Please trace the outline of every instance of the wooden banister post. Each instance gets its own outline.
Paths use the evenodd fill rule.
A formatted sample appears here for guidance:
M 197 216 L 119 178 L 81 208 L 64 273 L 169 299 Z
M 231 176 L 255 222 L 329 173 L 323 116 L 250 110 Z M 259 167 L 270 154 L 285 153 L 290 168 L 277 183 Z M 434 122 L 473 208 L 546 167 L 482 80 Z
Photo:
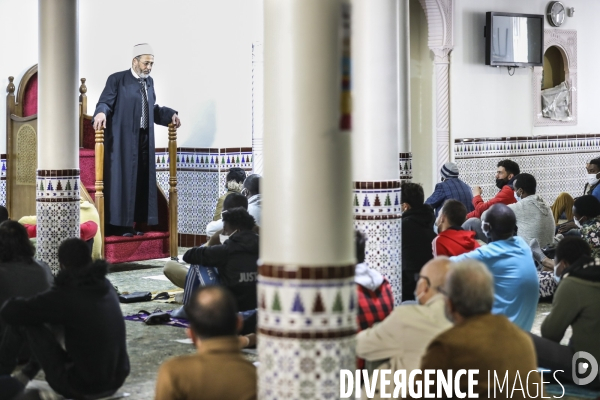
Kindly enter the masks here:
M 87 78 L 80 78 L 81 84 L 79 90 L 80 94 L 79 99 L 79 105 L 80 109 L 79 118 L 79 147 L 83 147 L 83 136 L 84 130 L 83 126 L 84 122 L 84 115 L 87 114 L 87 98 L 86 91 L 87 93 L 87 88 L 85 84 Z
M 95 186 L 95 203 L 99 216 L 100 225 L 99 227 L 101 234 L 102 241 L 101 246 L 101 255 L 104 259 L 105 251 L 105 223 L 104 218 L 105 214 L 104 205 L 104 196 L 103 192 L 104 186 L 103 178 L 104 156 L 104 130 L 97 130 L 95 133 L 95 179 L 96 177 Z
M 10 168 L 13 168 L 12 161 L 9 156 L 12 152 L 12 139 L 11 141 L 12 124 L 11 115 L 15 113 L 15 93 L 14 76 L 8 76 L 9 82 L 7 89 L 7 122 L 6 137 L 7 169 L 6 200 L 6 207 L 11 215 L 12 208 L 10 190 L 11 192 L 11 185 L 8 183 Z
M 168 137 L 169 143 L 168 147 L 169 155 L 169 229 L 170 256 L 172 260 L 178 260 L 178 205 L 177 182 L 177 130 L 174 124 L 168 124 Z

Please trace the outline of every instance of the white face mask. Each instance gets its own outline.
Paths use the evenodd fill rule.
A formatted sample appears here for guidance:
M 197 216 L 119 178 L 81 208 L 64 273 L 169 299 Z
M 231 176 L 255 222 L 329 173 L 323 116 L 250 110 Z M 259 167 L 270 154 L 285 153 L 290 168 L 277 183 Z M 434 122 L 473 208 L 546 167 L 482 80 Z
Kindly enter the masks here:
M 582 225 L 580 221 L 574 217 L 574 222 L 576 226 L 580 229 L 582 228 Z
M 229 235 L 225 235 L 221 234 L 219 236 L 221 244 L 224 244 L 226 240 L 227 240 L 229 239 Z
M 553 277 L 556 283 L 558 284 L 560 282 L 561 278 L 558 274 L 558 268 L 560 263 L 554 266 L 554 272 Z
M 596 178 L 597 174 L 587 174 L 587 180 L 589 185 L 592 186 L 596 185 L 600 180 L 600 179 Z
M 518 197 L 517 191 L 514 191 L 514 196 L 517 201 L 517 202 L 521 201 L 521 197 L 519 195 Z

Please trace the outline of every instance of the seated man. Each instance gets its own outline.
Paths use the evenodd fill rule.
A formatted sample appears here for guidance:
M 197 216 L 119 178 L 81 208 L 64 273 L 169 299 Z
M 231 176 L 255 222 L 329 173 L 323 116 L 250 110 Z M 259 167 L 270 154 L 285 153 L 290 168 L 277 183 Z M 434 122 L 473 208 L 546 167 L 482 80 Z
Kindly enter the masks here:
M 591 248 L 593 258 L 600 258 L 600 202 L 595 196 L 589 195 L 585 195 L 575 199 L 572 211 L 575 224 L 578 228 L 576 236 L 581 236 L 588 244 Z M 531 245 L 534 256 L 544 267 L 553 268 L 554 264 L 540 249 L 539 244 L 532 241 Z
M 508 206 L 515 214 L 517 223 L 517 235 L 523 238 L 526 243 L 530 243 L 532 239 L 536 239 L 541 246 L 545 247 L 553 243 L 555 226 L 551 210 L 540 196 L 536 195 L 536 188 L 537 184 L 535 179 L 532 175 L 525 173 L 521 173 L 515 177 L 513 184 L 515 197 L 518 201 Z
M 175 285 L 181 288 L 185 288 L 185 281 L 189 270 L 189 266 L 173 260 L 169 260 L 165 264 L 163 272 L 168 279 Z M 246 197 L 240 193 L 235 192 L 226 197 L 223 203 L 223 210 L 222 214 L 231 209 L 240 207 L 246 209 L 248 206 L 248 201 Z M 222 244 L 220 239 L 222 235 L 223 225 L 222 219 L 210 222 L 207 227 L 207 236 L 210 236 L 206 246 L 211 246 L 219 244 Z M 258 233 L 257 227 L 254 232 Z M 211 234 L 209 235 L 209 230 L 210 228 Z
M 588 244 L 580 238 L 574 237 L 567 237 L 557 244 L 555 260 L 555 276 L 560 282 L 555 293 L 551 311 L 542 324 L 541 329 L 541 337 L 532 335 L 538 359 L 538 365 L 550 369 L 564 371 L 557 373 L 562 380 L 571 381 L 573 376 L 572 363 L 575 352 L 583 351 L 590 354 L 600 361 L 600 344 L 598 332 L 600 332 L 600 263 L 590 256 L 590 250 Z M 572 326 L 572 335 L 567 346 L 560 344 L 569 326 Z M 600 381 L 596 378 L 589 385 L 600 388 Z
M 235 399 L 244 400 L 257 399 L 257 368 L 242 355 L 237 334 L 243 324 L 237 313 L 236 301 L 228 290 L 220 287 L 213 286 L 201 288 L 194 293 L 190 302 L 186 307 L 191 327 L 186 331 L 197 349 L 195 354 L 181 356 L 168 360 L 160 367 L 157 379 L 155 400 L 188 399 L 192 400 L 211 399 Z
M 482 262 L 487 266 L 494 278 L 494 293 L 495 299 L 492 310 L 493 314 L 503 314 L 523 330 L 529 331 L 532 327 L 537 307 L 539 286 L 538 277 L 531 250 L 522 238 L 514 235 L 516 224 L 516 218 L 514 212 L 504 204 L 495 204 L 489 209 L 482 224 L 482 230 L 491 239 L 490 243 L 473 251 L 450 258 L 455 262 L 472 259 Z
M 0 205 L 0 223 L 1 223 L 9 219 L 9 216 L 8 211 L 5 206 Z
M 358 322 L 358 332 L 368 328 L 385 319 L 394 308 L 394 299 L 390 283 L 385 279 L 381 273 L 369 267 L 365 262 L 365 254 L 366 238 L 360 231 L 355 230 L 355 239 L 357 263 L 355 271 L 355 282 L 357 287 L 358 301 L 358 312 L 357 316 Z M 362 369 L 364 365 L 364 360 L 359 359 L 358 368 Z
M 414 293 L 419 272 L 426 263 L 433 258 L 431 243 L 436 235 L 433 229 L 435 218 L 433 210 L 429 205 L 424 204 L 424 194 L 422 186 L 416 183 L 403 182 L 401 189 L 402 233 L 402 301 L 415 300 Z
M 514 195 L 512 186 L 514 177 L 520 173 L 520 168 L 516 162 L 507 159 L 498 162 L 496 176 L 496 185 L 500 190 L 495 197 L 486 202 L 484 202 L 481 196 L 482 192 L 481 187 L 476 186 L 473 191 L 474 192 L 473 203 L 475 210 L 467 214 L 467 219 L 474 218 L 481 218 L 483 212 L 487 210 L 494 204 L 500 203 L 508 205 L 516 202 Z
M 245 171 L 241 168 L 233 167 L 235 168 L 231 168 L 226 176 L 226 182 L 225 187 L 228 191 L 218 199 L 214 216 L 212 221 L 217 221 L 221 219 L 221 215 L 223 208 L 223 203 L 226 197 L 233 193 L 240 193 L 243 188 L 243 183 L 246 177 Z
M 47 264 L 34 260 L 35 249 L 29 239 L 25 228 L 16 221 L 7 220 L 0 225 L 0 308 L 6 300 L 15 297 L 32 297 L 49 289 L 54 281 L 51 271 Z M 16 354 L 14 358 L 6 354 L 6 350 L 10 350 L 8 339 L 3 343 L 2 339 L 4 334 L 4 324 L 0 318 L 0 375 L 7 375 L 12 373 L 17 362 L 17 358 L 24 355 L 26 359 L 29 353 L 26 349 L 24 354 Z M 3 348 L 8 345 L 8 349 Z
M 205 246 L 192 248 L 184 254 L 183 261 L 192 264 L 186 280 L 186 285 L 184 295 L 184 304 L 188 304 L 191 298 L 191 294 L 198 285 L 219 284 L 228 288 L 233 293 L 239 311 L 255 310 L 257 306 L 256 284 L 257 278 L 257 264 L 259 249 L 259 237 L 253 230 L 255 224 L 254 219 L 244 208 L 233 208 L 223 214 L 224 229 L 223 234 L 229 238 L 222 244 L 209 247 Z M 207 266 L 214 267 L 216 273 L 210 277 L 210 281 L 200 282 L 199 276 L 205 278 L 206 274 L 201 273 L 199 269 L 206 269 Z
M 402 305 L 395 308 L 391 314 L 380 323 L 357 334 L 356 342 L 356 355 L 370 361 L 389 359 L 377 369 L 406 370 L 407 377 L 412 370 L 419 368 L 421 358 L 429 342 L 440 333 L 451 327 L 444 313 L 444 298 L 438 290 L 444 283 L 451 263 L 443 256 L 430 261 L 423 267 L 417 284 L 416 295 L 418 305 Z M 387 392 L 393 392 L 393 388 Z
M 209 240 L 223 229 L 223 225 L 222 216 L 223 212 L 229 209 L 234 208 L 241 207 L 248 210 L 248 202 L 247 198 L 242 193 L 234 192 L 227 196 L 223 202 L 221 216 L 218 221 L 212 221 L 207 225 L 206 230 L 206 234 Z
M 459 178 L 459 171 L 457 165 L 451 161 L 444 164 L 441 170 L 442 182 L 436 184 L 433 194 L 424 202 L 434 208 L 437 217 L 441 208 L 446 201 L 452 199 L 461 202 L 465 207 L 468 212 L 473 211 L 474 207 L 472 203 L 473 197 L 471 188 Z
M 261 204 L 260 183 L 261 176 L 257 174 L 253 174 L 248 176 L 244 182 L 244 188 L 242 192 L 248 199 L 248 212 L 254 217 L 257 226 L 260 226 L 261 218 Z
M 495 372 L 501 381 L 496 387 L 501 398 L 530 399 L 525 393 L 537 393 L 541 385 L 539 374 L 529 372 L 537 370 L 535 349 L 528 335 L 501 315 L 490 314 L 494 300 L 494 284 L 492 276 L 484 265 L 471 259 L 453 265 L 448 274 L 444 288 L 446 296 L 446 314 L 455 325 L 438 335 L 429 345 L 424 355 L 420 366 L 421 370 L 451 371 L 455 373 L 461 370 L 479 370 L 473 392 L 480 398 L 490 398 L 495 389 L 487 385 L 494 382 L 493 376 Z M 469 392 L 467 373 L 460 378 L 460 388 L 463 393 Z M 504 376 L 508 376 L 508 384 L 501 387 Z M 439 388 L 435 387 L 435 378 L 434 385 L 429 391 L 436 393 Z M 517 390 L 510 391 L 516 381 Z M 488 372 L 492 378 L 488 381 Z
M 563 233 L 576 227 L 573 221 L 572 209 L 574 201 L 573 197 L 569 193 L 561 192 L 551 207 L 556 225 L 564 212 L 567 220 L 571 223 L 563 224 L 559 229 L 559 233 Z M 583 195 L 593 195 L 600 201 L 600 157 L 592 160 L 586 165 L 587 177 L 586 176 L 587 181 L 584 186 Z
M 437 219 L 438 235 L 432 242 L 432 248 L 434 257 L 441 256 L 456 256 L 475 249 L 479 247 L 479 243 L 475 240 L 475 232 L 463 230 L 461 226 L 465 221 L 467 211 L 464 205 L 460 202 L 456 200 L 447 200 L 444 204 Z
M 20 335 L 23 344 L 28 344 L 34 357 L 44 371 L 47 382 L 54 391 L 67 398 L 102 397 L 112 395 L 122 385 L 130 370 L 125 334 L 125 325 L 117 294 L 106 276 L 108 264 L 102 260 L 92 261 L 88 247 L 82 240 L 73 238 L 62 242 L 57 252 L 61 270 L 56 277 L 54 285 L 50 290 L 28 299 L 14 298 L 6 302 L 0 312 L 0 317 L 12 328 L 15 335 Z M 64 350 L 52 332 L 45 324 L 58 325 L 64 329 Z M 23 384 L 36 374 L 18 377 Z M 14 346 L 13 351 L 18 352 L 21 348 Z

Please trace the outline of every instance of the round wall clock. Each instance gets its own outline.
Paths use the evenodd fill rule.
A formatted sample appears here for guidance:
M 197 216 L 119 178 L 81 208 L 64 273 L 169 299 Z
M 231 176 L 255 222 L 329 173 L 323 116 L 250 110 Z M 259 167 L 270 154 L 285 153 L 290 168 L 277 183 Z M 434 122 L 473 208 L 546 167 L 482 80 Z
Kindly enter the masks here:
M 547 14 L 548 20 L 551 25 L 555 27 L 559 27 L 563 24 L 565 20 L 566 12 L 564 5 L 559 1 L 551 1 L 548 5 L 547 10 Z

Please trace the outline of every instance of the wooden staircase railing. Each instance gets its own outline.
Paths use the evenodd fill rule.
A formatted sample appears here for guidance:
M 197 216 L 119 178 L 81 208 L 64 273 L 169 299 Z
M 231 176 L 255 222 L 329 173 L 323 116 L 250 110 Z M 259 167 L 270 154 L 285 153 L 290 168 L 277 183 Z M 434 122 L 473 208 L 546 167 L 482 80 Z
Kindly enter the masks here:
M 170 164 L 169 162 L 169 232 L 170 256 L 172 260 L 178 260 L 178 204 L 177 181 L 177 130 L 174 124 L 168 124 L 168 137 L 169 143 L 168 147 Z
M 169 173 L 169 250 L 171 259 L 178 260 L 178 208 L 177 185 L 177 130 L 174 124 L 169 124 L 168 131 L 170 168 Z M 102 236 L 102 257 L 104 257 L 105 243 L 105 219 L 104 196 L 103 192 L 104 186 L 104 167 L 104 130 L 96 130 L 95 134 L 95 202 L 96 208 L 99 214 L 100 222 L 99 228 Z
M 99 227 L 102 239 L 101 252 L 102 259 L 105 255 L 105 225 L 104 193 L 103 195 L 104 184 L 103 177 L 104 173 L 103 169 L 104 159 L 104 131 L 103 129 L 95 131 L 95 205 L 99 215 L 100 226 Z

